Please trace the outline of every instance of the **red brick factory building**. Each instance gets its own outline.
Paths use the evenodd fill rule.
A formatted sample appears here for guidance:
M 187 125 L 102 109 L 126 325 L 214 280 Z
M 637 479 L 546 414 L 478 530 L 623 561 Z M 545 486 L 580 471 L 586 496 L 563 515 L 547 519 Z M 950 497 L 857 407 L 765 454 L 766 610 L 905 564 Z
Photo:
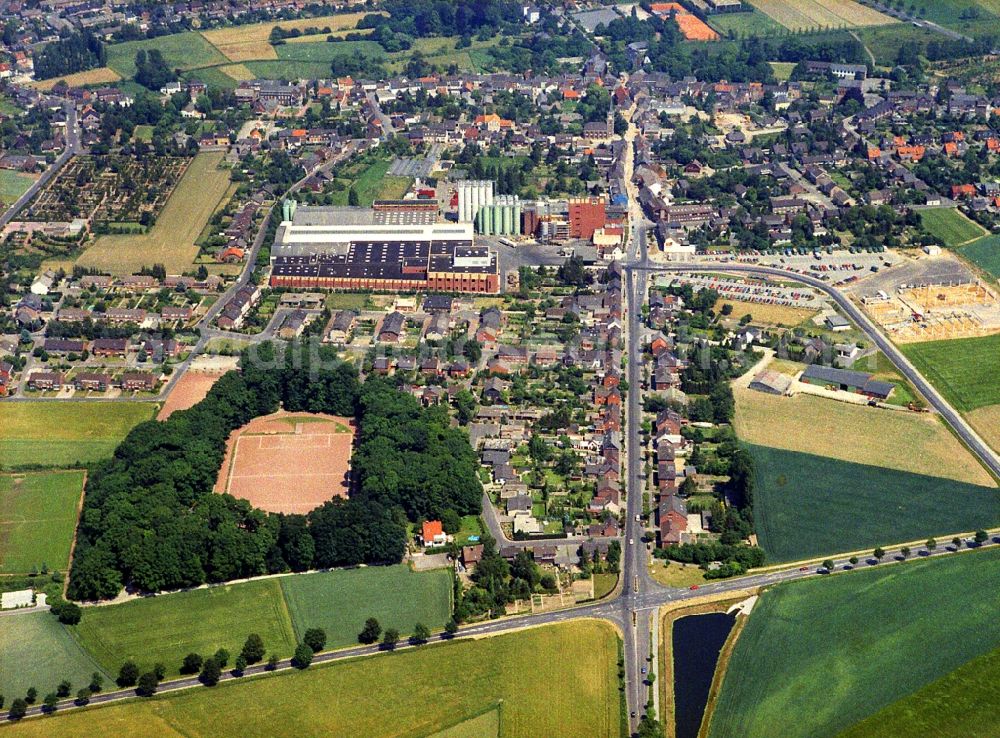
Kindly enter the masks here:
M 374 208 L 285 206 L 285 218 L 278 228 L 271 253 L 271 287 L 338 289 L 369 289 L 379 291 L 430 291 L 495 294 L 499 292 L 498 255 L 487 246 L 475 244 L 472 223 L 439 222 L 436 210 L 394 206 L 388 203 L 376 203 Z

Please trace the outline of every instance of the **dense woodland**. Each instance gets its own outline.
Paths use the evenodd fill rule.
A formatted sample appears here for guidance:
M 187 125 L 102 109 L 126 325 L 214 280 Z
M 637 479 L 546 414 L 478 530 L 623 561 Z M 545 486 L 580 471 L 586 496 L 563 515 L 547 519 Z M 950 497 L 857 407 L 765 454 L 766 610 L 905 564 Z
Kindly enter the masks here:
M 33 54 L 34 73 L 38 79 L 46 79 L 103 66 L 106 62 L 106 54 L 104 45 L 98 38 L 88 31 L 63 34 L 58 40 L 48 44 L 39 51 Z
M 414 398 L 397 390 L 387 379 L 374 378 L 360 384 L 356 370 L 319 345 L 295 343 L 285 349 L 267 343 L 241 358 L 242 373 L 231 372 L 220 379 L 202 402 L 161 422 L 151 421 L 135 427 L 117 449 L 113 458 L 92 470 L 88 482 L 69 588 L 72 599 L 101 599 L 113 597 L 124 587 L 150 592 L 290 570 L 399 562 L 405 550 L 407 520 L 440 516 L 450 509 L 460 515 L 480 513 L 481 486 L 476 475 L 476 458 L 463 431 L 451 428 L 443 408 L 422 409 Z M 355 490 L 349 499 L 334 499 L 304 516 L 271 514 L 252 508 L 248 502 L 212 492 L 229 434 L 255 417 L 280 409 L 357 416 L 360 434 L 352 465 Z

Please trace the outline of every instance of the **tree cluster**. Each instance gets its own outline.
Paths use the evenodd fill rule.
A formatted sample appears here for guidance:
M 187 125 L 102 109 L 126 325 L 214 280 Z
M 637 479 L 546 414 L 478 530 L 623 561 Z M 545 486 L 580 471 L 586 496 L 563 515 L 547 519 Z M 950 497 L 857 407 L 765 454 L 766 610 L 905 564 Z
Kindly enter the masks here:
M 104 44 L 89 30 L 80 32 L 64 33 L 58 40 L 48 44 L 33 55 L 34 73 L 39 80 L 73 73 L 106 65 L 106 54 Z
M 135 55 L 135 73 L 134 78 L 137 83 L 151 90 L 159 90 L 167 84 L 178 79 L 177 73 L 167 65 L 160 50 L 153 48 L 148 51 L 140 49 Z

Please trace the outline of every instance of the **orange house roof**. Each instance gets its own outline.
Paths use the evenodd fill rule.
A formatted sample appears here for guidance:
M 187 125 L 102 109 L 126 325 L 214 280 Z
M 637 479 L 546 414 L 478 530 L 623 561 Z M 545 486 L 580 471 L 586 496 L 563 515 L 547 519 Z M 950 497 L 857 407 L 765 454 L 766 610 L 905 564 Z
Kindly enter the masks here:
M 443 534 L 443 527 L 441 521 L 424 521 L 422 528 L 422 538 L 424 542 L 432 541 L 435 537 Z
M 581 97 L 580 93 L 573 89 L 564 89 L 562 92 L 563 99 L 578 99 Z
M 881 150 L 877 147 L 870 147 L 867 151 L 867 159 L 872 160 L 879 158 L 881 155 Z
M 956 155 L 958 152 L 958 148 L 956 144 L 952 142 L 944 144 L 944 151 L 949 155 Z

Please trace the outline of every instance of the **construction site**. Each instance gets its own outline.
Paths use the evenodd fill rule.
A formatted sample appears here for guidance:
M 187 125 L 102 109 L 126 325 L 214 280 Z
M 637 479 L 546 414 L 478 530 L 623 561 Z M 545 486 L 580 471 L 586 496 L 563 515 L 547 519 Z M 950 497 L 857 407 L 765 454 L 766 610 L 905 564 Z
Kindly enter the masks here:
M 899 285 L 892 294 L 882 290 L 860 299 L 865 310 L 896 342 L 905 343 L 986 336 L 1000 332 L 1000 300 L 992 289 L 977 279 L 962 282 L 957 282 Z

